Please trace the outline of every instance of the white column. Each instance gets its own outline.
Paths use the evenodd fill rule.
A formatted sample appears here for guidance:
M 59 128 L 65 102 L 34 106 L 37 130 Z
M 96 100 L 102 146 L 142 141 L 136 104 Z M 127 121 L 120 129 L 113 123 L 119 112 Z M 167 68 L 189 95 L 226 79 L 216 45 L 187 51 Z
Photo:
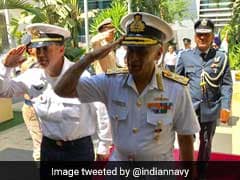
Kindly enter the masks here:
M 128 0 L 128 13 L 131 13 L 131 0 Z
M 4 13 L 6 22 L 7 34 L 10 47 L 11 49 L 13 46 L 13 42 L 12 38 L 10 34 L 10 24 L 9 13 L 8 9 L 4 9 Z M 5 4 L 5 1 L 4 2 Z
M 88 4 L 87 0 L 84 0 L 84 12 L 85 18 L 84 16 L 85 22 L 85 35 L 86 49 L 87 53 L 89 49 L 89 32 L 88 23 L 89 25 L 88 20 Z
M 200 0 L 196 0 L 197 14 L 197 19 L 199 19 L 200 11 L 200 4 L 201 6 Z

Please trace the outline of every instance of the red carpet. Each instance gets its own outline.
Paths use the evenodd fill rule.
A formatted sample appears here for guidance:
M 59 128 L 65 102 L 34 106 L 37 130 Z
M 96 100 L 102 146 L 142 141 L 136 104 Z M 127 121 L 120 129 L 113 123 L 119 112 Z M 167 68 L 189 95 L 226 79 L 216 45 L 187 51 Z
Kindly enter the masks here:
M 221 153 L 212 152 L 211 156 L 211 160 L 214 161 L 240 161 L 240 155 L 227 154 Z M 179 158 L 179 151 L 180 150 L 176 149 L 174 151 L 174 156 L 175 160 L 178 160 Z M 197 159 L 198 151 L 196 151 L 195 150 L 194 155 L 195 160 Z
M 239 180 L 240 178 L 240 156 L 238 155 L 228 154 L 212 152 L 210 160 L 210 162 L 208 163 L 207 178 L 205 179 L 210 180 Z M 177 162 L 179 158 L 179 151 L 180 150 L 176 149 L 174 151 L 174 157 Z M 194 159 L 197 160 L 198 153 L 196 150 L 194 153 Z
M 218 153 L 213 152 L 211 155 L 211 159 L 209 163 L 208 162 L 208 166 L 206 174 L 206 180 L 240 180 L 240 155 L 234 155 L 230 154 Z M 174 151 L 174 157 L 177 162 L 179 158 L 179 151 L 180 150 L 176 149 Z M 105 177 L 103 176 L 95 176 L 91 179 L 94 180 L 105 180 Z M 101 169 L 105 167 L 107 162 L 108 161 L 104 162 L 97 167 L 94 168 L 98 169 Z M 198 152 L 196 151 L 195 150 L 194 155 L 195 161 L 197 158 Z M 177 177 L 177 180 L 183 180 L 183 178 L 179 177 Z

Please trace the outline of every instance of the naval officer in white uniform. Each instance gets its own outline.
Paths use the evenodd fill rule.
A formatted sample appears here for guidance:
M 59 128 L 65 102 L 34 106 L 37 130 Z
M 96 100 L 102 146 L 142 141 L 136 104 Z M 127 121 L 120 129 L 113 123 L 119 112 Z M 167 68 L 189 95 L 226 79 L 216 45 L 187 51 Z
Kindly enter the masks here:
M 23 95 L 28 92 L 30 99 L 40 121 L 43 137 L 41 147 L 41 161 L 94 161 L 94 151 L 91 136 L 96 132 L 97 112 L 95 107 L 92 103 L 88 104 L 83 104 L 76 98 L 62 98 L 55 94 L 53 89 L 61 77 L 66 71 L 70 67 L 74 64 L 64 57 L 64 53 L 65 49 L 64 44 L 65 39 L 70 38 L 70 32 L 60 27 L 47 24 L 38 23 L 27 26 L 27 31 L 31 36 L 31 47 L 36 48 L 37 60 L 41 68 L 32 68 L 27 70 L 16 78 L 12 79 L 10 77 L 10 71 L 24 61 L 23 54 L 27 48 L 23 45 L 11 50 L 0 65 L 0 97 L 10 97 Z M 102 154 L 108 153 L 108 147 L 111 143 L 111 137 L 108 137 L 109 134 L 106 129 L 102 129 L 99 134 L 102 141 L 100 143 L 101 147 L 97 150 Z M 85 71 L 83 76 L 89 76 L 89 72 Z M 106 121 L 106 116 L 99 116 Z M 99 110 L 97 114 L 102 113 Z
M 193 107 L 188 89 L 185 85 L 187 84 L 187 78 L 182 77 L 171 72 L 160 69 L 155 66 L 155 61 L 161 56 L 162 50 L 162 44 L 173 38 L 173 32 L 170 26 L 160 18 L 147 13 L 138 12 L 129 14 L 122 19 L 121 23 L 122 27 L 127 32 L 126 37 L 118 40 L 111 44 L 87 54 L 67 71 L 55 87 L 55 92 L 61 96 L 66 97 L 77 97 L 83 102 L 101 101 L 106 104 L 111 120 L 113 142 L 115 148 L 110 160 L 127 161 L 166 161 L 173 160 L 173 154 L 175 135 L 177 133 L 180 150 L 180 154 L 181 160 L 193 160 L 193 134 L 199 132 L 200 128 Z M 114 72 L 89 77 L 83 77 L 82 74 L 87 67 L 96 59 L 103 57 L 120 43 L 127 46 L 127 64 L 129 73 Z

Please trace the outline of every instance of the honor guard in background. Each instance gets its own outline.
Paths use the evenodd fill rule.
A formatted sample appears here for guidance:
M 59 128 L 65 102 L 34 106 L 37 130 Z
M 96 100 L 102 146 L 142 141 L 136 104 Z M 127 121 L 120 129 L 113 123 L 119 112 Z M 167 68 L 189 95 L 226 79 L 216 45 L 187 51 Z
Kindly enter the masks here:
M 195 37 L 196 47 L 192 50 L 182 52 L 179 57 L 178 62 L 176 69 L 176 72 L 189 78 L 190 80 L 189 82 L 190 92 L 195 111 L 196 111 L 201 128 L 200 135 L 200 144 L 198 156 L 198 161 L 208 161 L 210 157 L 211 151 L 212 141 L 215 131 L 217 122 L 220 117 L 220 122 L 227 123 L 230 115 L 230 109 L 232 93 L 232 81 L 229 64 L 226 54 L 222 52 L 216 50 L 212 48 L 212 44 L 214 37 L 214 25 L 211 20 L 203 19 L 196 22 L 194 26 L 195 32 Z
M 28 94 L 24 94 L 24 103 L 22 109 L 22 115 L 26 126 L 29 132 L 33 142 L 33 158 L 36 162 L 40 160 L 40 150 L 42 138 L 42 134 L 38 118 L 32 105 L 31 99 L 29 95 Z M 27 35 L 24 35 L 22 40 L 22 44 L 26 44 L 26 48 L 27 58 L 20 66 L 20 70 L 23 74 L 27 69 L 40 67 L 39 66 L 37 62 L 36 52 L 36 48 L 30 48 L 31 42 L 31 37 L 29 34 L 25 34 Z
M 184 49 L 186 50 L 187 49 L 191 49 L 191 39 L 187 38 L 183 38 Z
M 96 49 L 108 44 L 114 41 L 115 35 L 115 28 L 112 24 L 112 20 L 109 18 L 106 19 L 98 25 L 98 33 L 94 36 L 92 37 L 91 41 L 91 45 L 93 49 Z M 104 72 L 107 72 L 108 69 L 114 69 L 118 66 L 116 66 L 116 60 L 115 53 L 116 52 L 112 51 L 110 53 L 103 58 L 98 60 L 94 62 L 94 67 L 96 74 Z
M 168 48 L 168 50 L 164 57 L 164 62 L 166 69 L 170 70 L 171 72 L 175 72 L 175 68 L 177 56 L 175 48 L 175 46 L 171 45 L 169 45 Z
M 182 48 L 178 50 L 177 51 L 177 55 L 179 56 L 181 52 L 185 51 L 186 50 L 191 50 L 192 49 L 191 46 L 191 39 L 187 38 L 183 38 L 183 42 L 184 48 Z
M 177 56 L 180 56 L 180 54 L 184 51 L 193 49 L 191 47 L 191 39 L 187 38 L 183 38 L 183 40 L 184 48 L 182 48 L 178 50 L 177 50 L 176 54 L 177 52 Z M 177 58 L 175 66 L 175 70 L 176 68 L 176 66 L 178 62 L 178 57 Z
M 182 77 L 169 71 L 164 71 L 158 68 L 155 63 L 161 55 L 162 51 L 162 44 L 172 39 L 173 32 L 170 26 L 158 17 L 142 12 L 131 13 L 121 19 L 121 26 L 126 32 L 126 37 L 120 39 L 108 45 L 87 54 L 67 71 L 55 87 L 55 92 L 61 96 L 66 97 L 77 97 L 83 102 L 87 103 L 95 101 L 100 101 L 105 104 L 110 115 L 113 140 L 115 147 L 109 160 L 126 161 L 168 161 L 173 160 L 173 153 L 175 134 L 177 132 L 180 149 L 181 160 L 193 160 L 193 134 L 198 132 L 200 129 L 193 107 L 188 89 L 185 85 L 187 84 L 187 78 Z M 94 61 L 103 57 L 120 44 L 127 46 L 127 64 L 129 72 L 125 71 L 116 73 L 102 74 L 89 77 L 83 77 L 82 74 L 87 67 Z
M 109 18 L 107 18 L 99 24 L 97 28 L 99 33 L 94 36 L 91 40 L 91 44 L 93 49 L 97 49 L 105 45 L 110 43 L 114 40 L 115 36 L 115 28 L 112 24 L 112 20 Z M 116 69 L 117 65 L 116 67 L 115 53 L 116 52 L 112 51 L 108 53 L 108 55 L 101 59 L 99 59 L 93 63 L 93 67 L 96 75 L 97 74 L 104 73 L 112 69 Z M 106 108 L 104 104 L 100 102 L 96 102 L 95 104 L 98 108 L 98 112 L 101 112 L 101 116 L 105 116 L 106 118 L 106 122 L 103 122 L 103 118 L 101 123 L 100 121 L 99 124 L 101 129 L 102 124 L 105 128 L 109 128 L 109 131 L 106 132 L 110 134 L 107 136 L 111 137 L 110 129 L 110 125 L 109 118 Z M 108 158 L 107 156 L 101 155 L 102 156 L 97 156 L 96 160 L 107 160 Z
M 215 36 L 213 41 L 212 46 L 214 49 L 219 50 L 221 46 L 221 41 L 219 37 L 217 36 Z
M 76 98 L 62 98 L 55 94 L 53 89 L 67 69 L 74 64 L 64 57 L 64 53 L 65 49 L 64 44 L 64 40 L 70 37 L 70 32 L 60 27 L 48 24 L 36 23 L 26 27 L 27 31 L 31 36 L 31 48 L 36 48 L 36 52 L 37 60 L 41 68 L 32 68 L 27 70 L 16 78 L 12 79 L 9 76 L 11 69 L 17 66 L 24 61 L 22 55 L 26 49 L 25 44 L 9 51 L 0 67 L 0 97 L 8 97 L 19 96 L 28 93 L 31 99 L 32 104 L 36 112 L 39 119 L 43 135 L 41 147 L 41 161 L 94 161 L 94 150 L 91 136 L 95 133 L 97 118 L 95 105 L 91 104 L 83 104 Z M 86 70 L 83 76 L 89 76 Z M 111 142 L 106 142 L 106 144 L 111 144 Z M 104 149 L 108 150 L 108 146 Z

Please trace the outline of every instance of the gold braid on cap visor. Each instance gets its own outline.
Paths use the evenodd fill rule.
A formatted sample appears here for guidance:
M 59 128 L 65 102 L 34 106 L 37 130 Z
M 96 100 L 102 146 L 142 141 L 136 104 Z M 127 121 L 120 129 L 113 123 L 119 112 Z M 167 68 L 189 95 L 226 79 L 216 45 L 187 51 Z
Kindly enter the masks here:
M 37 42 L 46 42 L 55 41 L 59 41 L 59 42 L 63 40 L 62 38 L 36 38 L 31 40 L 32 43 Z
M 149 38 L 143 37 L 125 37 L 123 41 L 122 40 L 122 44 L 126 45 L 130 44 L 128 45 L 153 45 L 159 43 L 159 42 L 160 41 Z

